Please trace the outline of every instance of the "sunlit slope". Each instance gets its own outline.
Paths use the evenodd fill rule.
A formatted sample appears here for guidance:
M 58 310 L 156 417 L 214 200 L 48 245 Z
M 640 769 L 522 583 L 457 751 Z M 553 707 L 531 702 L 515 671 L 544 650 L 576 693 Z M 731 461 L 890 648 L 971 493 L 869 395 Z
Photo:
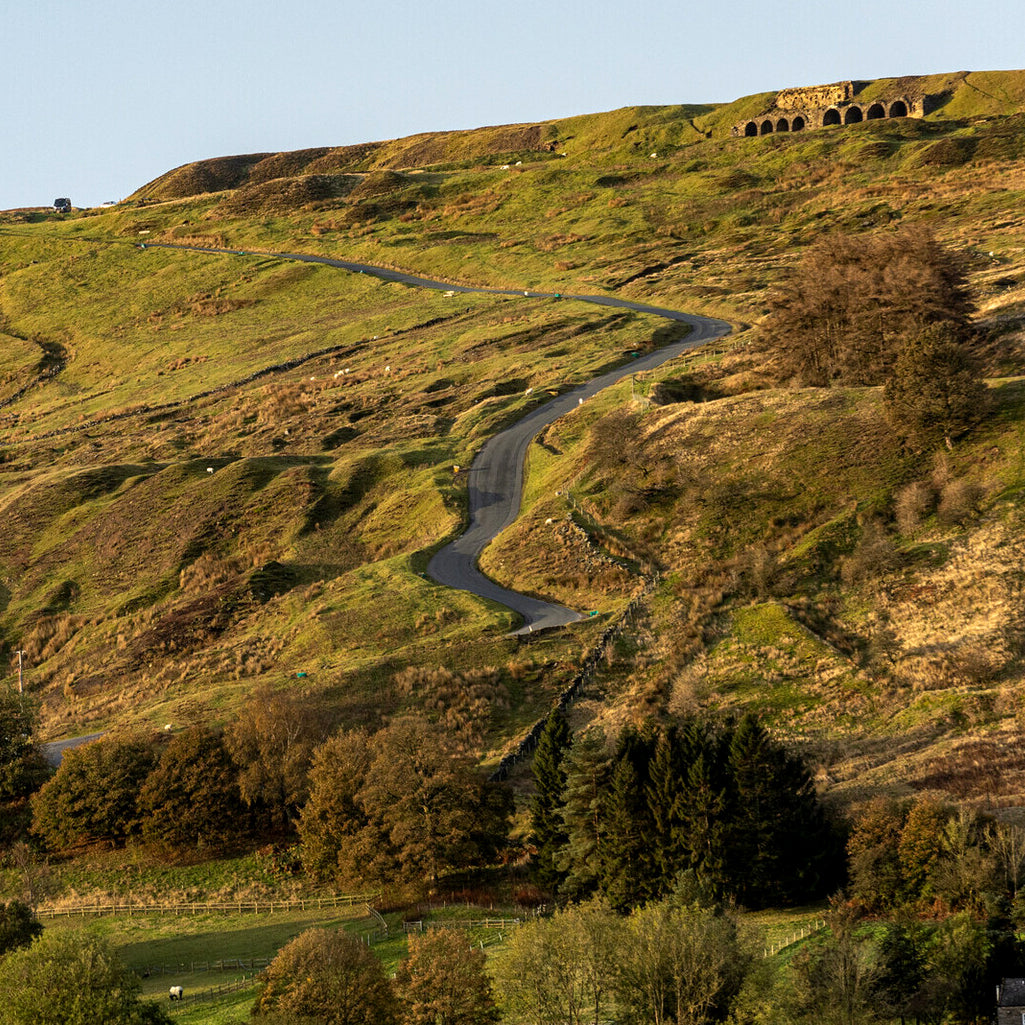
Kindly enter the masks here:
M 0 224 L 0 503 L 0 631 L 7 650 L 23 650 L 51 733 L 124 723 L 223 719 L 257 684 L 304 678 L 352 721 L 373 723 L 398 708 L 431 700 L 395 681 L 406 667 L 495 667 L 501 690 L 476 742 L 494 757 L 546 710 L 590 642 L 636 598 L 630 625 L 584 708 L 636 721 L 673 703 L 756 708 L 822 754 L 855 752 L 836 780 L 850 790 L 868 763 L 883 786 L 890 754 L 910 744 L 919 767 L 900 779 L 922 779 L 962 741 L 1009 728 L 1018 655 L 983 669 L 971 646 L 985 650 L 1018 612 L 1009 591 L 988 634 L 968 606 L 985 607 L 987 573 L 1006 583 L 1000 552 L 1015 552 L 1021 398 L 1013 382 L 999 385 L 1000 416 L 952 456 L 932 511 L 876 570 L 842 569 L 869 541 L 866 524 L 912 482 L 933 482 L 932 453 L 908 464 L 884 442 L 879 393 L 780 392 L 741 330 L 732 349 L 694 357 L 718 383 L 693 402 L 647 407 L 658 380 L 683 373 L 672 366 L 589 403 L 533 447 L 525 515 L 484 558 L 494 577 L 597 614 L 571 630 L 521 647 L 504 638 L 510 616 L 422 578 L 428 552 L 459 528 L 466 467 L 482 440 L 542 399 L 668 336 L 657 320 L 565 301 L 424 292 L 244 251 L 316 253 L 386 265 L 458 283 L 627 296 L 758 325 L 768 291 L 810 242 L 829 234 L 922 223 L 969 259 L 990 379 L 1014 378 L 1025 369 L 1025 115 L 1016 112 L 1018 75 L 948 76 L 924 84 L 950 98 L 934 115 L 795 134 L 735 139 L 724 130 L 775 96 L 747 98 L 731 108 L 636 108 L 539 125 L 375 144 L 341 157 L 335 150 L 224 159 L 197 192 L 163 185 L 116 208 L 69 218 L 11 213 Z M 913 659 L 952 618 L 964 626 L 934 687 Z M 942 489 L 961 480 L 979 486 L 966 517 L 939 521 Z M 224 255 L 161 249 L 159 241 L 220 246 Z M 951 604 L 947 577 L 962 572 L 967 603 Z

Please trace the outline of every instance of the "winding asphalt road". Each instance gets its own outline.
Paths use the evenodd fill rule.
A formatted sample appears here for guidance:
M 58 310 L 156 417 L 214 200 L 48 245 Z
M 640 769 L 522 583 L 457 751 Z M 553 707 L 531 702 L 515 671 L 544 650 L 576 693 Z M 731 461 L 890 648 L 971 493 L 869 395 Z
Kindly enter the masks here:
M 732 327 L 726 322 L 608 296 L 560 294 L 455 285 L 375 266 L 308 254 L 246 251 L 148 242 L 146 247 L 182 249 L 206 253 L 262 256 L 325 265 L 409 286 L 452 292 L 571 300 L 647 314 L 690 325 L 691 331 L 685 339 L 641 356 L 551 400 L 490 439 L 476 455 L 468 474 L 469 524 L 464 534 L 438 551 L 428 563 L 427 574 L 438 583 L 469 592 L 509 608 L 524 620 L 515 634 L 523 634 L 564 625 L 582 618 L 580 612 L 498 586 L 478 569 L 478 558 L 486 546 L 517 517 L 521 503 L 525 459 L 531 441 L 540 431 L 601 390 L 634 373 L 656 368 L 683 353 L 729 333 Z

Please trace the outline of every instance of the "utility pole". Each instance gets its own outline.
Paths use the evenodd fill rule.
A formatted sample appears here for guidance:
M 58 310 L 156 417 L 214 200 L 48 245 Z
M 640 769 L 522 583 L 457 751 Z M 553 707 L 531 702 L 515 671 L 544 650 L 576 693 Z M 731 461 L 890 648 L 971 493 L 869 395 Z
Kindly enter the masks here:
M 18 650 L 16 653 L 18 657 L 18 688 L 19 694 L 23 694 L 23 657 L 26 653 L 22 650 Z

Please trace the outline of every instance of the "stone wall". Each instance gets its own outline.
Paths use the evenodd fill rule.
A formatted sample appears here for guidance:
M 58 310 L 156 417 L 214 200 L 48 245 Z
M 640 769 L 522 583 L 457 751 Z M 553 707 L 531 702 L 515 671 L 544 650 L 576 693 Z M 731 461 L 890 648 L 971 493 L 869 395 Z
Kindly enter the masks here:
M 780 111 L 800 111 L 849 102 L 854 98 L 855 86 L 852 80 L 829 85 L 806 87 L 786 88 L 777 94 L 775 105 Z

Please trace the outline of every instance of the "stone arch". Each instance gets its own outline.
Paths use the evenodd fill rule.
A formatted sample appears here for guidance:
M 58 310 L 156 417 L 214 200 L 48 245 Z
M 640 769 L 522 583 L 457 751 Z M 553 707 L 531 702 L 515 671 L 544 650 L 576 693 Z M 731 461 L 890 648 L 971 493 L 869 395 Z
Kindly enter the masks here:
M 907 104 L 902 100 L 895 100 L 890 106 L 888 114 L 889 118 L 907 117 L 909 113 Z
M 775 127 L 775 132 L 790 132 L 790 124 L 786 118 L 780 118 Z
M 855 105 L 851 105 L 846 111 L 844 117 L 844 124 L 848 125 L 863 122 L 864 116 L 861 108 Z
M 794 116 L 791 126 L 791 131 L 794 132 L 802 131 L 805 127 L 805 119 L 801 116 Z
M 839 110 L 834 107 L 827 110 L 823 117 L 823 126 L 839 125 L 842 123 L 842 119 Z
M 767 119 L 761 124 L 760 133 L 761 135 L 765 135 L 773 133 L 773 125 L 772 121 Z
M 746 124 L 744 131 L 744 135 L 748 137 L 758 136 L 758 125 L 752 121 Z
M 866 113 L 866 119 L 870 120 L 875 119 L 882 119 L 886 117 L 886 111 L 882 103 L 877 102 L 871 105 Z

